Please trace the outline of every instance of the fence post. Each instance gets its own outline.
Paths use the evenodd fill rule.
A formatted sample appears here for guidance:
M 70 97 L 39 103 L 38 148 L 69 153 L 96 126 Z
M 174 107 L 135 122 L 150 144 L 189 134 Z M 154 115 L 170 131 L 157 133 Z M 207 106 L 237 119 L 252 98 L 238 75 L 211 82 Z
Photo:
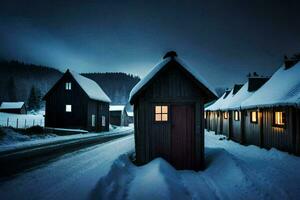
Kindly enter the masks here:
M 35 120 L 33 120 L 33 127 L 35 123 Z
M 26 118 L 25 121 L 24 128 L 26 128 Z
M 9 118 L 7 118 L 7 128 L 9 125 Z
M 18 117 L 16 123 L 16 127 L 18 130 Z

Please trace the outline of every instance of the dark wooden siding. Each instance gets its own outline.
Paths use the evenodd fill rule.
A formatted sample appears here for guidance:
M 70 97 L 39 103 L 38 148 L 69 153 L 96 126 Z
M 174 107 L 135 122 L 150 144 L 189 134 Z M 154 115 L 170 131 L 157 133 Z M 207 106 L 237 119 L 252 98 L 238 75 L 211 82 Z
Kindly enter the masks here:
M 238 110 L 238 120 L 235 120 L 234 111 L 229 111 L 230 113 L 231 118 L 231 122 L 230 139 L 231 139 L 238 142 L 243 143 L 243 134 L 244 130 L 243 128 L 245 119 L 244 118 L 245 116 L 244 111 L 242 111 Z
M 223 112 L 223 116 L 221 117 L 223 117 L 223 121 L 222 126 L 223 126 L 222 130 L 222 134 L 228 137 L 230 136 L 230 122 L 229 124 L 230 120 L 231 115 L 229 111 L 228 113 L 228 117 L 226 120 L 224 117 L 224 113 L 226 112 Z
M 46 127 L 65 128 L 75 128 L 82 129 L 90 131 L 108 130 L 109 117 L 108 108 L 109 104 L 104 102 L 97 101 L 89 99 L 88 97 L 79 85 L 73 78 L 70 74 L 65 74 L 54 87 L 52 92 L 46 96 L 46 104 L 45 125 Z M 99 124 L 101 124 L 101 119 L 99 116 L 100 112 L 106 116 L 107 122 L 105 127 L 100 129 Z M 91 119 L 92 114 L 96 114 L 96 126 L 92 128 Z M 65 90 L 65 82 L 72 82 L 72 90 Z M 66 105 L 68 104 L 72 105 L 72 112 L 66 112 Z
M 88 99 L 78 84 L 74 81 L 72 77 L 68 76 L 64 76 L 60 81 L 60 82 L 56 87 L 54 92 L 47 96 L 46 103 L 45 126 L 49 127 L 68 128 L 75 128 L 86 129 L 87 123 L 87 116 L 86 118 Z M 65 90 L 65 82 L 72 82 L 72 90 Z M 68 104 L 72 105 L 72 112 L 69 113 L 65 111 L 65 106 Z
M 244 112 L 246 112 L 244 124 L 245 124 L 244 135 L 244 140 L 245 144 L 248 144 L 260 146 L 261 144 L 260 138 L 261 134 L 261 127 L 262 123 L 261 118 L 262 120 L 262 114 L 261 112 L 257 112 L 257 110 L 248 110 Z M 251 112 L 255 112 L 259 113 L 257 114 L 258 120 L 257 118 L 257 123 L 252 123 L 250 120 L 251 116 Z
M 193 104 L 195 107 L 195 141 L 196 151 L 195 156 L 196 164 L 195 169 L 198 168 L 203 167 L 204 157 L 204 123 L 203 114 L 204 110 L 203 97 L 204 92 L 199 89 L 196 84 L 193 83 L 188 76 L 185 76 L 181 69 L 175 66 L 168 67 L 159 74 L 153 82 L 149 85 L 145 91 L 139 95 L 134 104 L 135 132 L 136 156 L 138 163 L 146 163 L 157 157 L 162 157 L 170 162 L 171 146 L 170 142 L 171 140 L 171 122 L 161 123 L 155 123 L 153 113 L 154 109 L 153 105 L 165 104 L 171 106 L 175 104 Z
M 293 113 L 294 109 L 290 107 L 280 107 L 282 108 L 277 108 L 263 109 L 263 146 L 266 148 L 270 148 L 274 147 L 280 150 L 291 152 L 293 152 L 293 133 L 293 125 L 294 127 L 293 120 Z M 284 128 L 280 127 L 274 127 L 273 124 L 273 111 L 284 111 L 286 114 L 286 125 Z

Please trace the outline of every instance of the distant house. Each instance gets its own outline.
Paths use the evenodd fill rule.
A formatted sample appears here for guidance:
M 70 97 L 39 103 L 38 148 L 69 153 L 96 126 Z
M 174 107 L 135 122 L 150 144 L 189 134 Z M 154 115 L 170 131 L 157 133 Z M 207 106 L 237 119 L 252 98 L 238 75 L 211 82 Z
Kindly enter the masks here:
M 110 99 L 96 82 L 83 76 L 69 70 L 68 69 L 65 73 L 49 91 L 43 98 L 46 102 L 45 117 L 45 127 L 72 128 L 82 129 L 90 131 L 109 131 L 109 109 Z
M 126 114 L 125 106 L 123 105 L 110 105 L 109 109 L 110 115 L 110 124 L 118 126 L 126 126 L 129 124 L 126 124 L 127 112 Z
M 157 157 L 161 157 L 168 161 L 177 169 L 191 169 L 198 170 L 204 167 L 204 104 L 215 99 L 217 94 L 213 90 L 195 69 L 191 68 L 183 63 L 177 56 L 176 52 L 168 52 L 160 63 L 153 68 L 151 72 L 132 89 L 129 100 L 134 107 L 135 148 L 136 152 L 136 162 L 139 164 L 145 164 Z
M 12 113 L 19 114 L 26 114 L 27 112 L 26 107 L 24 102 L 2 102 L 0 106 L 0 112 Z
M 300 155 L 300 80 L 299 76 L 300 72 L 300 62 L 286 60 L 283 66 L 276 71 L 270 79 L 258 77 L 250 77 L 247 83 L 234 95 L 232 91 L 225 97 L 224 95 L 213 104 L 206 108 L 207 128 L 221 134 L 227 135 L 228 138 L 244 144 L 256 145 L 265 148 L 275 148 Z M 222 121 L 223 127 L 222 131 L 218 131 L 218 128 L 214 127 L 213 124 L 218 124 L 219 119 L 214 113 L 218 112 L 223 113 Z M 226 129 L 224 124 L 227 124 Z

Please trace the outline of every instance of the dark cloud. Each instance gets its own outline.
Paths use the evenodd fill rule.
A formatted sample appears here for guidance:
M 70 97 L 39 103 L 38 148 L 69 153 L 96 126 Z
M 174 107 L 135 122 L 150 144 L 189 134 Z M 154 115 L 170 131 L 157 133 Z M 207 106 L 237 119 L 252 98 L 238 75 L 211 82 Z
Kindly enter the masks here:
M 163 55 L 168 50 L 175 50 L 187 63 L 196 68 L 215 86 L 229 86 L 235 82 L 245 82 L 245 75 L 250 71 L 256 71 L 262 74 L 270 75 L 281 65 L 283 54 L 291 54 L 300 50 L 300 17 L 298 10 L 300 3 L 296 1 L 263 0 L 255 1 L 146 1 L 57 1 L 52 0 L 26 1 L 11 1 L 1 1 L 0 14 L 0 58 L 17 59 L 27 62 L 55 66 L 61 69 L 71 68 L 80 72 L 107 71 L 121 71 L 133 73 L 143 76 Z

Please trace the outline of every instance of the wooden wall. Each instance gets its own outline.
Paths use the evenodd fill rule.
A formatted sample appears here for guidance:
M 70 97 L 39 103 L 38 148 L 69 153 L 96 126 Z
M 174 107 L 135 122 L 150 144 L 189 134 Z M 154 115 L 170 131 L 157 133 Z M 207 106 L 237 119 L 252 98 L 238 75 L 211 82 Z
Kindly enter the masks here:
M 65 74 L 54 87 L 55 87 L 53 91 L 46 97 L 45 120 L 45 127 L 66 128 L 71 128 L 82 129 L 92 131 L 100 131 L 99 126 L 101 122 L 99 116 L 99 112 L 100 112 L 107 116 L 107 126 L 102 130 L 108 130 L 109 125 L 108 124 L 109 122 L 108 103 L 102 102 L 97 101 L 89 99 L 88 97 L 79 85 L 73 78 L 70 74 Z M 96 115 L 96 127 L 91 127 L 91 117 L 92 113 Z M 65 82 L 72 82 L 72 90 L 65 90 Z M 72 105 L 72 112 L 66 112 L 64 107 L 68 104 Z M 96 110 L 99 109 L 99 111 Z
M 161 157 L 170 162 L 171 148 L 171 123 L 170 119 L 167 123 L 154 123 L 153 106 L 159 104 L 165 104 L 171 106 L 175 104 L 192 104 L 195 108 L 195 145 L 196 149 L 195 156 L 195 164 L 194 169 L 199 169 L 203 167 L 204 159 L 204 117 L 203 119 L 204 109 L 203 96 L 204 92 L 181 70 L 183 69 L 173 65 L 168 67 L 167 67 L 148 85 L 147 89 L 140 93 L 134 103 L 135 136 L 136 154 L 136 159 L 139 164 L 143 164 L 148 162 L 157 157 Z
M 261 144 L 261 138 L 260 140 L 261 135 L 262 117 L 262 113 L 260 112 L 258 112 L 258 116 L 257 123 L 252 123 L 250 120 L 251 116 L 251 112 L 255 112 L 258 110 L 254 109 L 251 109 L 253 110 L 248 110 L 246 111 L 244 125 L 245 123 L 244 134 L 244 140 L 245 144 L 248 144 L 260 146 Z

